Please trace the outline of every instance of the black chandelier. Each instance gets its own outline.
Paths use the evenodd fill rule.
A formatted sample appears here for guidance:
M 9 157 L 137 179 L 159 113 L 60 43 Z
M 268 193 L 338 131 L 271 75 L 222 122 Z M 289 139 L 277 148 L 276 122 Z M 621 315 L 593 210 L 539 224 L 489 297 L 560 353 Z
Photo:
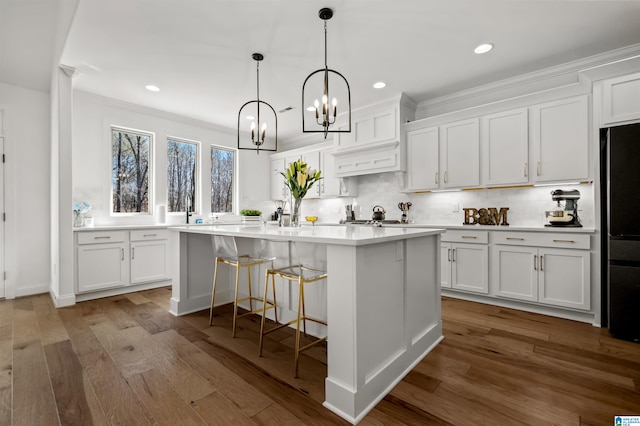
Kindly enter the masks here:
M 260 100 L 259 89 L 259 64 L 265 57 L 259 53 L 253 53 L 252 57 L 256 62 L 256 68 L 257 94 L 256 99 L 246 102 L 240 109 L 238 113 L 238 149 L 256 150 L 259 155 L 260 150 L 265 151 L 277 151 L 277 114 L 273 107 L 268 103 Z M 241 138 L 241 123 L 243 111 L 245 109 L 246 119 L 251 120 L 250 131 L 251 139 Z M 267 137 L 267 124 L 268 120 L 273 125 L 274 129 L 272 136 Z M 263 108 L 263 112 L 266 112 L 268 117 L 261 113 L 261 105 L 264 105 L 270 109 L 273 115 L 271 119 L 271 114 L 268 109 Z M 251 108 L 244 109 L 252 104 L 255 104 L 255 116 Z
M 351 108 L 349 83 L 341 73 L 328 68 L 327 63 L 327 21 L 333 17 L 333 11 L 329 8 L 322 8 L 319 12 L 319 16 L 324 22 L 324 67 L 313 72 L 304 80 L 302 91 L 302 120 L 304 133 L 323 133 L 326 140 L 328 133 L 347 133 L 351 131 Z M 348 121 L 344 123 L 336 122 L 338 107 L 338 99 L 347 99 Z M 313 82 L 312 86 L 318 87 L 320 82 L 322 79 L 322 95 L 320 101 L 311 94 L 307 100 L 305 91 L 308 82 Z M 330 88 L 334 97 L 330 96 Z

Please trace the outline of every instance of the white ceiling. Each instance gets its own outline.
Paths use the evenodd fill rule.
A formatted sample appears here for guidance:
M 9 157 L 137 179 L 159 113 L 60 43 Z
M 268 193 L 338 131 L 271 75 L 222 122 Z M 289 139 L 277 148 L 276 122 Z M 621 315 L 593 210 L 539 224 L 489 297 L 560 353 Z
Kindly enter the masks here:
M 80 0 L 60 63 L 79 69 L 74 88 L 235 128 L 239 106 L 255 97 L 255 64 L 250 55 L 258 51 L 266 56 L 260 67 L 260 96 L 278 111 L 290 106 L 294 109 L 279 115 L 279 138 L 293 137 L 301 133 L 301 87 L 307 75 L 323 66 L 323 22 L 318 16 L 319 8 L 332 7 L 335 16 L 328 23 L 328 66 L 342 73 L 350 83 L 353 109 L 405 92 L 417 102 L 571 61 L 640 42 L 640 1 L 393 0 Z M 0 0 L 2 31 L 2 60 L 11 62 L 0 66 L 0 81 L 41 89 L 48 84 L 29 54 L 47 44 L 46 35 L 52 25 L 46 18 L 53 4 L 68 0 Z M 473 48 L 481 42 L 495 43 L 495 49 L 486 55 L 474 55 Z M 20 3 L 38 7 L 24 8 L 29 21 L 4 13 L 16 9 Z M 384 80 L 388 86 L 380 91 L 372 88 L 373 82 Z M 155 94 L 144 89 L 145 84 L 155 84 L 162 90 Z

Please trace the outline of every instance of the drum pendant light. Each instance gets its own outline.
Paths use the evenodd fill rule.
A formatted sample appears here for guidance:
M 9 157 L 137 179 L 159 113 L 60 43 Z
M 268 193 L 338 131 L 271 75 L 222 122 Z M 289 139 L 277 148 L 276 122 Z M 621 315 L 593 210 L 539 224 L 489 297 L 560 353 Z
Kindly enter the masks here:
M 260 151 L 277 151 L 277 115 L 273 107 L 266 102 L 260 100 L 259 87 L 259 64 L 265 57 L 259 53 L 255 53 L 251 56 L 256 62 L 257 95 L 255 100 L 248 101 L 241 107 L 238 113 L 238 149 L 251 150 L 256 150 L 258 155 Z M 240 131 L 244 127 L 250 131 L 250 139 L 242 136 Z M 251 121 L 250 126 L 242 126 L 241 123 L 244 118 Z M 271 124 L 268 128 L 267 123 Z
M 319 11 L 319 16 L 324 22 L 324 67 L 313 72 L 304 80 L 302 91 L 302 120 L 304 133 L 323 133 L 326 140 L 328 133 L 347 133 L 351 131 L 351 108 L 349 83 L 341 73 L 328 68 L 327 63 L 327 21 L 333 17 L 333 11 L 329 8 L 324 8 Z M 345 123 L 340 120 L 336 123 L 338 110 L 348 112 Z M 310 83 L 308 88 L 307 83 Z

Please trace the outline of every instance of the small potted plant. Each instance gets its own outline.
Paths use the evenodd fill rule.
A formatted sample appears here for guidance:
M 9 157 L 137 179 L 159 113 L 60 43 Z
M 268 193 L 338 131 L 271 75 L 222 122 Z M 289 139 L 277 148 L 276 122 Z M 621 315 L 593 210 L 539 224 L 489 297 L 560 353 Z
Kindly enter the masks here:
M 241 216 L 243 216 L 243 222 L 254 221 L 260 221 L 261 219 L 261 212 L 260 210 L 250 209 L 244 209 L 240 211 Z

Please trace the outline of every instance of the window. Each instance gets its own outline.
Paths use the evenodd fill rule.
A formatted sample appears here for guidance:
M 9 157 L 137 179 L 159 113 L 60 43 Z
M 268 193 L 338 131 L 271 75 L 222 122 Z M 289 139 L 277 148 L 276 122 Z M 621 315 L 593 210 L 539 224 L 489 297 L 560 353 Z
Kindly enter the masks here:
M 211 212 L 233 212 L 233 206 L 235 159 L 235 151 L 220 148 L 212 146 L 211 151 Z
M 111 131 L 112 135 L 112 212 L 117 213 L 150 213 L 149 191 L 150 157 L 151 145 L 153 134 L 113 127 Z
M 185 212 L 187 206 L 194 212 L 197 205 L 196 190 L 198 155 L 198 144 L 193 142 L 189 142 L 172 138 L 167 140 L 167 157 L 168 167 L 167 172 L 168 204 L 167 208 L 169 212 Z

